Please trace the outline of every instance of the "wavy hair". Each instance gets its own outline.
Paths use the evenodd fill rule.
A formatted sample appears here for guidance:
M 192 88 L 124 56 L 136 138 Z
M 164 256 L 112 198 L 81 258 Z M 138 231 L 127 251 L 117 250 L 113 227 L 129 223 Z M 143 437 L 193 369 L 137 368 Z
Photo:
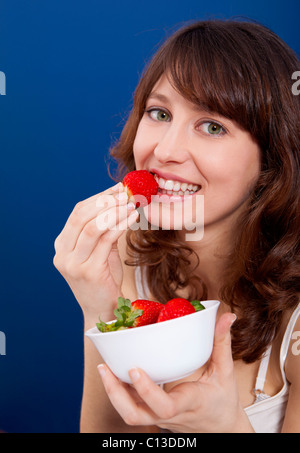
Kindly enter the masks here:
M 172 85 L 188 100 L 205 109 L 219 114 L 236 122 L 255 139 L 261 149 L 261 171 L 257 182 L 251 194 L 245 211 L 239 219 L 236 230 L 236 239 L 231 252 L 227 257 L 227 273 L 224 279 L 220 297 L 234 311 L 238 310 L 239 316 L 232 329 L 232 347 L 234 359 L 243 359 L 247 364 L 258 360 L 275 337 L 281 324 L 284 312 L 291 310 L 298 304 L 300 291 L 299 278 L 299 204 L 300 96 L 295 96 L 292 91 L 292 74 L 300 68 L 298 57 L 277 35 L 263 25 L 251 22 L 211 20 L 191 23 L 180 29 L 167 39 L 152 58 L 145 70 L 135 91 L 132 110 L 117 143 L 111 150 L 111 156 L 118 160 L 118 179 L 122 178 L 126 172 L 134 170 L 133 144 L 139 123 L 143 115 L 147 99 L 157 81 L 163 74 L 167 74 Z M 189 297 L 205 300 L 207 293 L 205 285 L 194 272 L 200 261 L 196 255 L 196 266 L 191 269 L 193 251 L 183 242 L 178 239 L 176 231 L 140 229 L 136 231 L 129 230 L 127 234 L 128 251 L 132 259 L 126 264 L 145 266 L 148 284 L 154 297 L 163 302 L 177 295 L 178 289 L 189 288 Z

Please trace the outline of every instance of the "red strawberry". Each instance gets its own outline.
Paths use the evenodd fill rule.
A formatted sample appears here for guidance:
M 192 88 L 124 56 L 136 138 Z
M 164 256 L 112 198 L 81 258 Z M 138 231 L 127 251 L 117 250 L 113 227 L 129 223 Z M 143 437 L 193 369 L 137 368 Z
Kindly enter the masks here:
M 154 323 L 157 321 L 160 312 L 163 307 L 161 303 L 152 301 L 139 299 L 131 303 L 129 299 L 125 299 L 119 296 L 118 301 L 118 308 L 114 312 L 117 319 L 114 323 L 107 324 L 100 320 L 100 323 L 96 324 L 98 328 L 101 332 L 106 332 L 126 329 L 129 328 L 142 326 Z
M 151 203 L 151 196 L 157 194 L 158 188 L 158 184 L 153 175 L 149 172 L 145 170 L 136 170 L 128 173 L 124 178 L 122 182 L 126 189 L 129 198 L 133 198 L 134 201 L 136 195 L 136 207 L 143 207 Z
M 142 326 L 150 324 L 157 322 L 157 320 L 161 310 L 164 306 L 164 305 L 158 302 L 140 299 L 132 302 L 131 307 L 135 310 L 142 310 L 142 315 L 136 318 L 134 322 L 132 327 Z
M 157 322 L 161 322 L 190 314 L 200 310 L 204 309 L 204 307 L 199 301 L 195 301 L 189 302 L 188 300 L 181 298 L 175 298 L 170 300 L 165 304 L 160 313 Z

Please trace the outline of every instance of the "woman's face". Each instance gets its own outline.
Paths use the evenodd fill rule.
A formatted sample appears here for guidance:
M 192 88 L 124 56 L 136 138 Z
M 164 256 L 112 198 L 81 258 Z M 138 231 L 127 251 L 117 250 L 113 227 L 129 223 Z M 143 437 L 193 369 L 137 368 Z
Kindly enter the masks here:
M 159 192 L 150 205 L 144 208 L 145 215 L 153 227 L 160 226 L 167 229 L 190 230 L 203 224 L 203 206 L 204 208 L 204 230 L 213 226 L 220 227 L 235 219 L 242 209 L 258 177 L 260 168 L 260 149 L 249 133 L 241 129 L 236 123 L 214 113 L 203 111 L 180 95 L 172 86 L 164 74 L 155 86 L 147 101 L 145 112 L 140 122 L 134 143 L 133 151 L 137 170 L 145 169 L 156 174 L 160 187 Z

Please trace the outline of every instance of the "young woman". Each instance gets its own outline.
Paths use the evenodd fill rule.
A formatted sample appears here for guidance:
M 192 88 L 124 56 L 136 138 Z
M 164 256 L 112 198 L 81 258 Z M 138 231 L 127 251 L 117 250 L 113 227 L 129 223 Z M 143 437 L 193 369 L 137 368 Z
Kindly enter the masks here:
M 167 384 L 163 387 L 155 385 L 143 370 L 130 370 L 132 386 L 119 382 L 104 363 L 96 369 L 101 359 L 89 339 L 85 340 L 85 372 L 81 426 L 82 432 L 150 432 L 165 429 L 174 432 L 300 432 L 300 357 L 296 342 L 300 330 L 299 281 L 299 200 L 300 98 L 292 93 L 292 74 L 300 68 L 298 60 L 291 49 L 270 30 L 256 23 L 228 21 L 205 21 L 187 25 L 168 39 L 155 55 L 143 75 L 135 93 L 134 106 L 117 145 L 112 150 L 112 154 L 119 162 L 119 181 L 125 173 L 134 169 L 145 169 L 157 175 L 161 195 L 139 213 L 148 220 L 149 229 L 131 229 L 139 214 L 118 185 L 77 204 L 55 244 L 55 265 L 68 282 L 83 311 L 86 329 L 94 326 L 100 314 L 103 320 L 111 320 L 118 296 L 123 295 L 130 299 L 147 298 L 164 302 L 175 296 L 220 300 L 213 353 L 209 362 L 201 369 L 184 380 Z M 204 198 L 204 236 L 198 240 L 186 239 L 191 223 L 196 229 L 203 221 L 198 214 L 195 201 L 200 195 Z M 117 208 L 119 228 L 113 230 L 108 223 L 101 229 L 98 215 L 111 217 Z M 169 193 L 162 195 L 167 180 Z M 183 207 L 186 216 L 177 217 Z

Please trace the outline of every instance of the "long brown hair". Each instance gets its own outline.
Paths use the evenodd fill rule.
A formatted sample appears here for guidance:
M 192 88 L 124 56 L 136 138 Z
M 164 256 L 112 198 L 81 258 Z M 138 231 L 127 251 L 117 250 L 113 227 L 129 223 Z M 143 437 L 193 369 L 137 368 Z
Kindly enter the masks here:
M 220 296 L 223 301 L 240 314 L 232 330 L 233 357 L 249 363 L 259 359 L 275 336 L 281 323 L 284 311 L 293 309 L 298 304 L 299 280 L 299 204 L 300 96 L 295 96 L 292 91 L 292 74 L 300 69 L 299 60 L 291 49 L 273 32 L 260 24 L 248 22 L 214 20 L 192 23 L 179 30 L 165 42 L 154 56 L 143 74 L 135 92 L 133 108 L 118 142 L 111 150 L 111 155 L 119 161 L 118 178 L 122 178 L 125 172 L 135 169 L 133 154 L 133 145 L 137 129 L 144 112 L 146 101 L 155 84 L 163 74 L 168 74 L 171 83 L 185 98 L 199 106 L 235 121 L 258 142 L 261 152 L 261 173 L 250 197 L 247 209 L 239 220 L 237 227 L 236 241 L 227 260 L 227 273 Z M 191 269 L 192 250 L 177 238 L 176 231 L 152 230 L 140 230 L 127 232 L 129 251 L 132 258 L 127 264 L 145 266 L 148 283 L 153 296 L 163 302 L 175 296 L 179 289 L 186 288 L 190 289 L 190 297 L 206 299 L 207 295 L 205 286 Z M 200 262 L 196 256 L 196 267 Z

